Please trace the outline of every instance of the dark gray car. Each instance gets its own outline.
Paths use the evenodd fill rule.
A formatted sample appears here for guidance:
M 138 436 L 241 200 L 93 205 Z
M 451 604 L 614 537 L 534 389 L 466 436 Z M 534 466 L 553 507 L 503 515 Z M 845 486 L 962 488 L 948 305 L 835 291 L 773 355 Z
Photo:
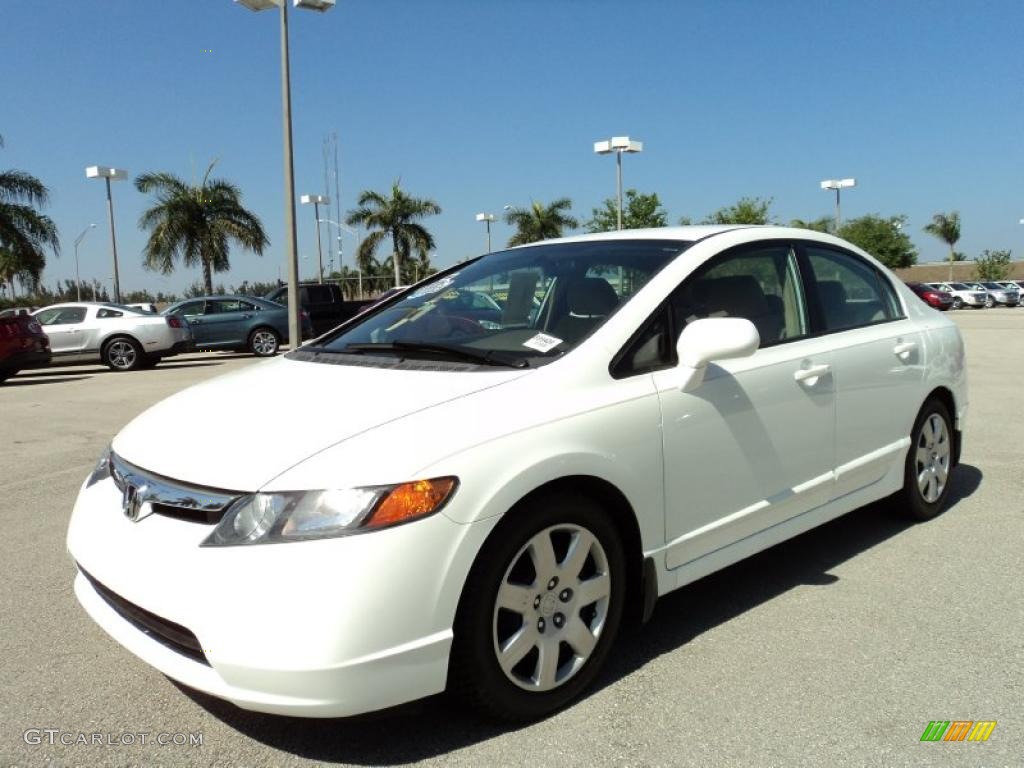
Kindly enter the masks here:
M 249 351 L 258 356 L 264 357 L 276 354 L 283 338 L 288 338 L 288 320 L 286 307 L 265 299 L 235 295 L 196 297 L 179 302 L 165 309 L 162 314 L 184 316 L 192 330 L 196 350 L 232 350 Z M 302 314 L 303 336 L 311 335 L 312 331 L 308 317 Z

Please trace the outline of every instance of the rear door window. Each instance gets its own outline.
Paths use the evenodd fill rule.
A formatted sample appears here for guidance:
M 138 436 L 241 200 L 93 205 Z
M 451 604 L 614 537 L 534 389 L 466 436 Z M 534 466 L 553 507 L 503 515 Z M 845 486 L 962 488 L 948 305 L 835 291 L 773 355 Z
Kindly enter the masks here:
M 891 286 L 881 273 L 872 265 L 855 255 L 823 246 L 809 244 L 804 248 L 810 271 L 809 276 L 815 289 L 825 332 L 836 332 L 891 321 L 900 317 L 900 308 Z

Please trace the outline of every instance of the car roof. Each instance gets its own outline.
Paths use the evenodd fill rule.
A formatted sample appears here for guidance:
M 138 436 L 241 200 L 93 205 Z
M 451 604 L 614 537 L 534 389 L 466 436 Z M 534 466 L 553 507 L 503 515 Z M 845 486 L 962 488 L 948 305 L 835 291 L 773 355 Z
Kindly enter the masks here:
M 764 237 L 779 238 L 809 239 L 832 244 L 848 244 L 836 236 L 810 229 L 770 224 L 761 225 L 749 224 L 730 224 L 728 225 L 691 225 L 636 229 L 585 234 L 541 241 L 517 247 L 522 248 L 560 243 L 646 239 L 695 242 L 725 233 L 741 230 L 759 230 Z

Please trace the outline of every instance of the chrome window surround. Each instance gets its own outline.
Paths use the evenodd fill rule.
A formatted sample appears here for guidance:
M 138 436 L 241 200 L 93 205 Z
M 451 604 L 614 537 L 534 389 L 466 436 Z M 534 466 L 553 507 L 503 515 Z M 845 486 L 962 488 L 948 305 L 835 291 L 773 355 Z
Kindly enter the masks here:
M 149 505 L 149 512 L 196 522 L 211 524 L 217 523 L 227 507 L 245 493 L 214 489 L 182 483 L 154 474 L 130 464 L 111 451 L 110 456 L 110 474 L 117 488 L 124 494 L 130 486 L 132 495 L 137 496 L 139 505 Z M 144 514 L 132 519 L 141 519 Z

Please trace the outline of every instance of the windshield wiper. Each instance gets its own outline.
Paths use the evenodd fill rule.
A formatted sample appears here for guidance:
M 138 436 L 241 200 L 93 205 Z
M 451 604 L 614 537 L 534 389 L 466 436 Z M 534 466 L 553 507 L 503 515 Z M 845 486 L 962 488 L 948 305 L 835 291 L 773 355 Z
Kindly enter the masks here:
M 342 351 L 356 354 L 378 352 L 422 353 L 446 356 L 487 365 L 517 368 L 524 368 L 530 366 L 526 359 L 509 359 L 496 353 L 492 350 L 483 351 L 461 346 L 452 346 L 423 342 L 394 341 L 379 343 L 354 343 L 346 345 Z

